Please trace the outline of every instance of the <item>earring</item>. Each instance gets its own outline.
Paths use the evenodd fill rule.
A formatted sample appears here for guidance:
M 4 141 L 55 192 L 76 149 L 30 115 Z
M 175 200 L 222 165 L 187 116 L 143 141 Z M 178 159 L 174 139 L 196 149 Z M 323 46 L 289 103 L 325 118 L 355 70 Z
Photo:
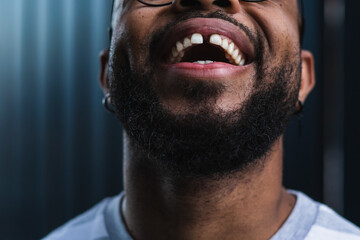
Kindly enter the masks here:
M 298 117 L 298 130 L 299 136 L 301 136 L 302 130 L 302 116 L 304 108 L 304 105 L 302 101 L 298 100 L 296 107 L 295 115 L 299 116 Z
M 115 113 L 115 111 L 111 108 L 108 106 L 111 105 L 111 98 L 110 93 L 108 93 L 103 97 L 102 102 L 102 103 L 106 110 L 111 113 Z
M 299 100 L 298 101 L 296 107 L 295 115 L 301 116 L 303 112 L 304 106 L 303 102 Z

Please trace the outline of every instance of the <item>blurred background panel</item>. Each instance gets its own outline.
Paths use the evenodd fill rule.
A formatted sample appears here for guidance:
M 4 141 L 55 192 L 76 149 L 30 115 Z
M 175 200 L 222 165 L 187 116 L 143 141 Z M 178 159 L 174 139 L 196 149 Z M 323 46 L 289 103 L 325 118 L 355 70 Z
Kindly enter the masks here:
M 360 156 L 359 152 L 360 148 L 360 66 L 359 68 L 360 61 L 357 57 L 360 53 L 360 33 L 359 31 L 360 15 L 358 11 L 360 8 L 360 2 L 358 1 L 346 0 L 345 31 L 345 44 L 344 48 L 345 52 L 345 79 L 344 83 L 345 95 L 345 118 L 344 116 L 345 122 L 344 126 L 345 130 L 344 136 L 345 140 L 344 144 L 345 166 L 345 171 L 344 198 L 346 203 L 344 212 L 347 217 L 354 220 L 360 226 Z
M 104 111 L 101 101 L 103 95 L 98 83 L 98 57 L 101 50 L 107 47 L 108 41 L 107 31 L 111 2 L 102 0 L 64 0 L 60 1 L 38 0 L 0 0 L 0 165 L 0 239 L 36 239 L 75 215 L 85 210 L 106 196 L 118 193 L 122 187 L 121 165 L 122 148 L 121 127 L 114 117 Z
M 87 209 L 105 197 L 117 194 L 122 190 L 122 131 L 120 123 L 103 109 L 101 101 L 103 95 L 97 80 L 99 70 L 98 57 L 100 51 L 108 46 L 107 30 L 111 4 L 111 0 L 64 0 L 60 1 L 38 0 L 0 0 L 0 239 L 37 239 L 66 221 Z M 299 119 L 294 117 L 285 136 L 286 142 L 284 180 L 286 187 L 301 190 L 317 200 L 326 202 L 356 223 L 360 225 L 359 188 L 360 182 L 358 149 L 359 145 L 359 74 L 358 61 L 360 36 L 355 27 L 360 20 L 355 11 L 360 5 L 349 0 L 304 0 L 307 25 L 304 47 L 312 51 L 316 57 L 317 87 L 306 102 L 301 134 L 299 134 Z

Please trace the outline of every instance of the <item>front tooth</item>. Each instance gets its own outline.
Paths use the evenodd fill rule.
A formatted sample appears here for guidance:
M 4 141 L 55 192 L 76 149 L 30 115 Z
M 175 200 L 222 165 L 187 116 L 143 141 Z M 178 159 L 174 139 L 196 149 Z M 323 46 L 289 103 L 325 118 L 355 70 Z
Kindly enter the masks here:
M 199 60 L 194 63 L 205 64 L 206 62 L 202 60 Z
M 229 46 L 228 50 L 226 51 L 231 55 L 232 55 L 234 48 L 234 43 L 231 43 Z
M 221 47 L 222 43 L 222 40 L 220 36 L 221 35 L 216 34 L 212 34 L 210 38 L 210 43 L 214 44 L 215 45 L 220 45 Z
M 205 63 L 208 64 L 212 63 L 214 62 L 210 60 L 206 60 Z
M 198 33 L 194 33 L 193 35 L 192 33 L 191 39 L 191 43 L 194 44 L 202 44 L 203 42 L 203 37 L 202 35 Z
M 183 44 L 184 48 L 190 47 L 192 44 L 191 45 L 191 40 L 189 38 L 185 38 Z
M 184 49 L 184 47 L 182 43 L 178 41 L 176 44 L 177 51 L 180 52 Z
M 222 45 L 221 45 L 223 49 L 228 50 L 228 41 L 229 40 L 226 39 L 222 40 Z
M 233 59 L 236 59 L 237 58 L 239 54 L 239 50 L 237 48 L 233 53 L 232 55 Z

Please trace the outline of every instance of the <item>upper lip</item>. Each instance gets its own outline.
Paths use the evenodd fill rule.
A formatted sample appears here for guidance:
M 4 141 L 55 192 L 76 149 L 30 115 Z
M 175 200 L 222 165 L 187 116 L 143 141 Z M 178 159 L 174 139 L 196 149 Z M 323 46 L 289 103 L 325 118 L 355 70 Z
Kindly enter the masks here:
M 246 55 L 248 63 L 254 59 L 254 48 L 246 34 L 237 26 L 227 21 L 221 19 L 215 18 L 192 18 L 176 25 L 169 31 L 165 34 L 160 44 L 161 48 L 159 55 L 163 59 L 171 52 L 171 48 L 176 44 L 176 42 L 194 33 L 199 33 L 203 35 L 204 39 L 209 39 L 210 35 L 215 34 L 222 35 L 232 40 L 238 47 L 241 52 Z

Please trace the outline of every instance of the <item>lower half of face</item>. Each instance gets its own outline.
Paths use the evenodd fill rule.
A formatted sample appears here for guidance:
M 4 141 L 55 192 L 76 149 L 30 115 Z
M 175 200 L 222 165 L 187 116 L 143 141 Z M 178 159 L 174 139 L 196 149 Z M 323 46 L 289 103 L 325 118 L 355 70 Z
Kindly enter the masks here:
M 130 62 L 121 60 L 120 53 L 124 50 L 115 48 L 111 56 L 109 77 L 111 89 L 112 103 L 130 139 L 132 145 L 138 152 L 137 156 L 144 156 L 143 161 L 153 163 L 163 168 L 174 176 L 207 176 L 220 175 L 235 171 L 244 171 L 250 167 L 256 165 L 269 151 L 274 143 L 284 132 L 287 124 L 294 111 L 298 95 L 301 65 L 298 53 L 285 53 L 277 65 L 267 61 L 260 52 L 254 62 L 238 72 L 230 70 L 221 75 L 221 70 L 216 70 L 211 77 L 199 67 L 200 74 L 179 71 L 179 69 L 168 69 L 164 70 L 151 54 L 151 40 L 143 43 L 142 48 L 147 54 L 137 62 L 131 62 L 134 57 L 130 57 Z

